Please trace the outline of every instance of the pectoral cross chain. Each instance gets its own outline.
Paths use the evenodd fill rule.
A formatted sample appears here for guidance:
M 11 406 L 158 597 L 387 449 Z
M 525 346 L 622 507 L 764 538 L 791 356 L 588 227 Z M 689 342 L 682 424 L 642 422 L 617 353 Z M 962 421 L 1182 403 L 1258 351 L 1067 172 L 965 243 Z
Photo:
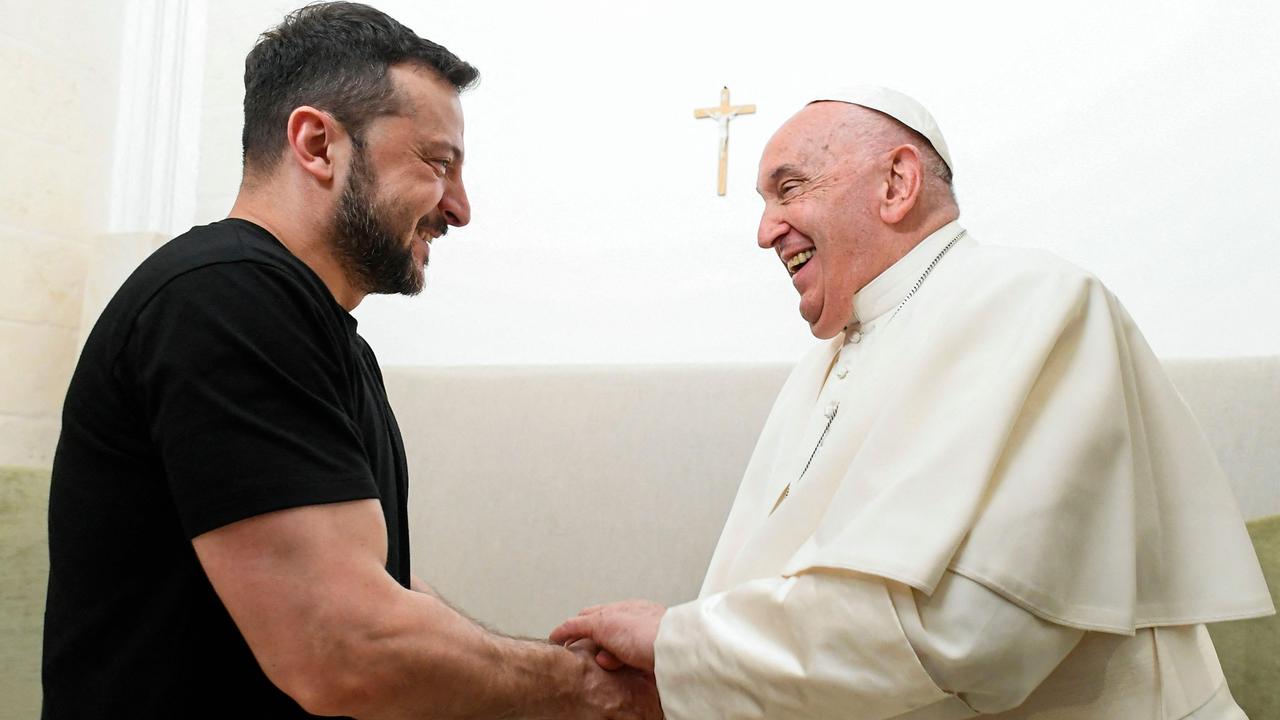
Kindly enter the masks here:
M 822 431 L 802 471 L 795 481 L 787 485 L 771 510 L 770 515 L 788 497 L 791 486 L 798 483 L 803 478 L 831 428 L 839 408 L 839 402 L 832 402 L 825 414 L 827 418 L 827 422 Z

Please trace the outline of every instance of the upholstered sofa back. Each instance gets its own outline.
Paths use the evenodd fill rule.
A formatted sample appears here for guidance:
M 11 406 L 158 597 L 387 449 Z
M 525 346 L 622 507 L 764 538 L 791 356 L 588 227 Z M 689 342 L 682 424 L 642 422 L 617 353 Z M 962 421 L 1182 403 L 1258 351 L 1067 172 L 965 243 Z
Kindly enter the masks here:
M 541 635 L 587 603 L 634 596 L 676 603 L 694 597 L 759 431 L 788 370 L 784 365 L 726 365 L 444 368 L 388 368 L 385 380 L 406 440 L 413 485 L 410 496 L 415 571 L 476 617 L 508 632 Z M 1166 361 L 1170 375 L 1206 431 L 1235 490 L 1244 515 L 1251 518 L 1280 513 L 1280 358 Z

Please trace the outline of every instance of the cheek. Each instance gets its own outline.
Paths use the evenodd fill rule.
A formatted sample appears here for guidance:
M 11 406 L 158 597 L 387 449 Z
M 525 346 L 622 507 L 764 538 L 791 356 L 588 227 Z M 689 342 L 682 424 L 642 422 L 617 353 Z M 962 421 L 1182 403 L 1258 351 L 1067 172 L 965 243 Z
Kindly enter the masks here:
M 406 195 L 411 198 L 414 204 L 421 207 L 432 208 L 439 204 L 445 192 L 447 179 L 438 177 L 435 173 L 425 166 L 422 171 L 415 175 L 408 186 Z
M 444 192 L 444 182 L 435 176 L 430 170 L 424 169 L 398 176 L 396 183 L 387 183 L 380 196 L 383 206 L 393 211 L 396 217 L 412 215 L 415 223 L 439 204 Z
M 836 273 L 832 272 L 824 281 L 825 292 L 829 301 L 840 307 L 852 307 L 851 303 L 854 292 L 851 287 L 846 273 Z
M 441 179 L 433 177 L 424 184 L 420 186 L 419 196 L 421 205 L 425 210 L 430 210 L 438 206 L 443 198 L 446 186 L 446 182 Z
M 415 179 L 412 183 L 402 187 L 402 191 L 395 193 L 390 193 L 384 198 L 386 207 L 390 210 L 397 222 L 405 222 L 415 225 L 439 202 L 438 198 L 440 194 L 439 183 L 424 179 Z
M 377 205 L 380 214 L 386 222 L 396 227 L 411 222 L 411 215 L 413 215 L 413 206 L 404 196 L 393 193 L 387 193 L 379 198 Z
M 851 258 L 837 249 L 824 256 L 822 279 L 825 302 L 836 308 L 852 308 L 852 298 L 856 291 L 851 274 Z

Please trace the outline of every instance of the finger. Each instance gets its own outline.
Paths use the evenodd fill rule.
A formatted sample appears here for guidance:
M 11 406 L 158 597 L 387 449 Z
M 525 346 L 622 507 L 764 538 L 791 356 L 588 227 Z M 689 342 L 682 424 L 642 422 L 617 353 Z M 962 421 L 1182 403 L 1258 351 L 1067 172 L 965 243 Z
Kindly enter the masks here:
M 562 625 L 552 631 L 548 638 L 549 642 L 556 644 L 567 646 L 586 637 L 572 628 Z
M 601 649 L 599 645 L 593 640 L 587 638 L 583 638 L 570 642 L 566 646 L 569 650 L 587 656 L 594 657 Z
M 549 640 L 554 643 L 563 645 L 582 638 L 592 638 L 594 622 L 588 617 L 579 616 L 567 620 L 551 632 Z
M 597 664 L 604 669 L 611 671 L 620 669 L 626 665 L 608 650 L 600 650 L 595 657 Z

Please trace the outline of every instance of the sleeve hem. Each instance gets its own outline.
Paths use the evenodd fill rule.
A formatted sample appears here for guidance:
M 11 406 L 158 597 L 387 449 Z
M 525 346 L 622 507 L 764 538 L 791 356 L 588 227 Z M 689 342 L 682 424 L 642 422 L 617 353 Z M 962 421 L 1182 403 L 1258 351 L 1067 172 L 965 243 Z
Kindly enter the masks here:
M 255 485 L 245 491 L 205 504 L 198 512 L 184 512 L 182 518 L 185 534 L 189 539 L 238 521 L 276 511 L 308 506 L 367 499 L 379 499 L 380 495 L 371 479 L 363 478 L 354 481 L 350 476 L 317 481 L 311 479 L 306 485 L 288 484 L 288 480 Z

